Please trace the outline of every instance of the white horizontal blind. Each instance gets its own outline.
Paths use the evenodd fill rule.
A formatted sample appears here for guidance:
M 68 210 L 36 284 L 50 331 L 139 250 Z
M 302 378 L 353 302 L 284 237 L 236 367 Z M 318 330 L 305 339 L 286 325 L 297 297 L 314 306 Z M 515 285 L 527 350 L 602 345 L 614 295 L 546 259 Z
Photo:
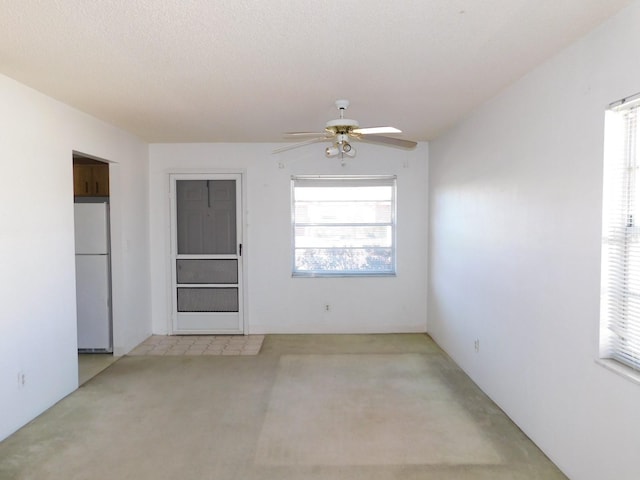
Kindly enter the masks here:
M 395 200 L 396 178 L 391 176 L 358 177 L 350 176 L 333 177 L 323 176 L 297 176 L 292 178 L 293 276 L 395 275 Z
M 640 160 L 638 111 L 640 98 L 617 103 L 607 111 L 606 128 L 603 212 L 602 282 L 601 327 L 601 357 L 613 359 L 636 370 L 640 370 L 640 210 L 640 179 L 639 174 Z

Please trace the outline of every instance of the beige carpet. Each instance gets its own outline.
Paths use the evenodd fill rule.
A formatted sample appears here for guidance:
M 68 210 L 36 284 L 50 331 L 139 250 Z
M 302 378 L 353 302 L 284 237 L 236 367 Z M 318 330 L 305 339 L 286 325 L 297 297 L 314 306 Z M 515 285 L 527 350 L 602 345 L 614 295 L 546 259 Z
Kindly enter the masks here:
M 394 355 L 287 355 L 280 358 L 279 369 L 258 443 L 256 462 L 265 465 L 361 465 L 428 464 L 499 464 L 503 462 L 492 444 L 442 381 L 438 381 L 437 369 L 427 356 L 416 354 Z
M 267 335 L 259 355 L 126 355 L 0 444 L 0 480 L 515 480 L 565 480 L 564 476 L 522 432 L 473 383 L 425 334 L 401 334 L 393 335 Z
M 82 353 L 78 355 L 78 377 L 79 385 L 82 385 L 118 360 L 120 358 L 110 354 L 94 353 L 88 354 Z

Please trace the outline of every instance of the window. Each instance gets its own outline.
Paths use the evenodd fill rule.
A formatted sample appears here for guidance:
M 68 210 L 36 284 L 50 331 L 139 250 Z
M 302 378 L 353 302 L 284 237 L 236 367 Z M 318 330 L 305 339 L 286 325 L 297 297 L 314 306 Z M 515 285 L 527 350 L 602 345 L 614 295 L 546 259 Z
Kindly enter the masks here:
M 355 177 L 351 176 L 329 177 L 318 176 L 312 177 L 298 176 L 292 178 L 293 276 L 328 276 L 395 275 L 395 213 L 396 177 Z
M 640 95 L 613 104 L 606 113 L 605 155 L 603 211 L 601 334 L 601 357 L 614 360 L 640 372 L 640 210 L 640 150 L 636 145 L 640 139 L 638 118 L 640 103 Z

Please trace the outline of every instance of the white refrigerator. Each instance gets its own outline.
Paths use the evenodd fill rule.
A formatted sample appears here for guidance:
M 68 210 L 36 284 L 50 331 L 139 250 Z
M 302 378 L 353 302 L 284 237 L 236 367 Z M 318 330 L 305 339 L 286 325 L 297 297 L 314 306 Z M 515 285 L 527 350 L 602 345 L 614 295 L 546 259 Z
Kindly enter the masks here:
M 78 350 L 82 352 L 112 352 L 111 280 L 110 269 L 109 226 L 109 203 L 75 203 L 75 237 L 77 324 Z

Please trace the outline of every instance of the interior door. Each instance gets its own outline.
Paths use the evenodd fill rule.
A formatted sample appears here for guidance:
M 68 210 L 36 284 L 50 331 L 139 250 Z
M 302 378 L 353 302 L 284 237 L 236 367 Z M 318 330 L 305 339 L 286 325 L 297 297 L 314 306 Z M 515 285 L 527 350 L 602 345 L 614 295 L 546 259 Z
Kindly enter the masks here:
M 175 175 L 171 177 L 172 219 L 172 269 L 173 323 L 172 329 L 174 334 L 233 334 L 244 333 L 242 278 L 242 261 L 241 174 L 221 174 L 217 175 Z

